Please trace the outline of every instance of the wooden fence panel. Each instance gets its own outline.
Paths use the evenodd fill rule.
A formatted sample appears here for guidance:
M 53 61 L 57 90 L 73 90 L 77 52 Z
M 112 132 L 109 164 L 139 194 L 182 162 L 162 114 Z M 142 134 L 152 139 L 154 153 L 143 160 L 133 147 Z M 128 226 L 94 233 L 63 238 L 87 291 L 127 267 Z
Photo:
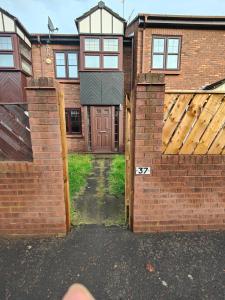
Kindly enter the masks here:
M 164 110 L 163 146 L 162 152 L 165 154 L 224 154 L 225 149 L 225 132 L 224 128 L 225 124 L 225 94 L 221 92 L 215 92 L 211 93 L 202 91 L 167 91 L 165 95 Z
M 29 119 L 27 109 L 27 105 L 21 104 L 1 104 L 0 107 L 0 160 L 28 161 L 32 160 L 32 152 L 31 139 L 29 125 Z

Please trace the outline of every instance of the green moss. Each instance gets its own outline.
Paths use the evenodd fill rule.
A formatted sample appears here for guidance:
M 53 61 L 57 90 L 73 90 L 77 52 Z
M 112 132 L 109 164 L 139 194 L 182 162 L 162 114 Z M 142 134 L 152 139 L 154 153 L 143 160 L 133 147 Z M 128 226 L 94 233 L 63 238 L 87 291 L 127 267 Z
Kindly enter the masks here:
M 109 173 L 109 192 L 112 196 L 113 195 L 118 198 L 124 195 L 125 193 L 125 159 L 124 155 L 117 155 L 113 158 Z

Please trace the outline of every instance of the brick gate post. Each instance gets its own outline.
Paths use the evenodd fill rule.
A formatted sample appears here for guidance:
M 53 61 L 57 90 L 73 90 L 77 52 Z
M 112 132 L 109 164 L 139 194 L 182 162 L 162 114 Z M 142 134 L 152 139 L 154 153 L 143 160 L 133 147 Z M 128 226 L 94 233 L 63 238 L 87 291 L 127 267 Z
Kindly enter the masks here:
M 155 163 L 160 162 L 161 154 L 162 135 L 163 123 L 163 110 L 165 91 L 165 86 L 164 75 L 160 74 L 152 74 L 148 73 L 146 74 L 139 74 L 136 87 L 135 130 L 134 154 L 135 159 L 134 168 L 136 171 L 136 167 L 151 167 L 151 175 L 134 175 L 134 191 L 133 224 L 133 228 L 134 232 L 152 231 L 152 227 L 156 222 L 151 220 L 149 213 L 152 203 L 151 195 L 158 192 L 154 185 L 154 180 L 158 179 L 151 176 L 155 171 L 153 167 Z

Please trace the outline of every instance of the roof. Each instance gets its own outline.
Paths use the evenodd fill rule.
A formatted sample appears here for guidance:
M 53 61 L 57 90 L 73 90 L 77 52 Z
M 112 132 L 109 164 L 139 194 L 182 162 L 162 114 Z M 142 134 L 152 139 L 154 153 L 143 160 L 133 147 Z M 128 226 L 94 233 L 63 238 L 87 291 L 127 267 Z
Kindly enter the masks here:
M 128 27 L 135 22 L 138 22 L 138 26 L 141 27 L 155 27 L 178 28 L 199 28 L 208 29 L 212 28 L 219 29 L 225 29 L 225 16 L 205 16 L 183 15 L 175 15 L 155 14 L 151 14 L 139 13 L 128 25 Z
M 217 88 L 224 84 L 225 84 L 225 78 L 223 79 L 222 79 L 211 84 L 204 87 L 203 90 L 212 90 Z
M 26 35 L 30 36 L 30 34 L 29 33 L 19 20 L 19 19 L 15 17 L 15 16 L 11 14 L 7 11 L 0 7 L 0 12 L 1 12 L 6 15 L 10 18 L 14 20 L 16 24 Z
M 37 43 L 48 44 L 46 43 L 56 44 L 79 45 L 80 43 L 80 38 L 78 34 L 51 34 L 50 37 L 50 43 L 49 40 L 49 34 L 42 34 L 36 33 L 30 35 L 30 40 L 32 44 L 39 44 Z M 125 46 L 131 46 L 131 38 L 127 37 L 126 36 L 123 40 L 124 47 Z
M 49 39 L 49 34 L 41 34 L 35 33 L 37 34 L 31 34 L 30 39 L 31 43 L 34 44 L 41 43 L 45 44 L 49 43 L 54 44 L 66 44 L 79 45 L 80 42 L 79 37 L 77 34 L 51 34 L 50 37 L 50 42 Z
M 97 5 L 92 8 L 81 16 L 75 19 L 76 26 L 77 24 L 77 23 L 86 17 L 90 15 L 94 12 L 99 9 L 103 9 L 103 8 L 107 11 L 112 15 L 121 21 L 125 23 L 126 23 L 126 20 L 122 18 L 119 14 L 115 13 L 113 10 L 106 6 L 104 2 L 102 1 L 100 1 Z

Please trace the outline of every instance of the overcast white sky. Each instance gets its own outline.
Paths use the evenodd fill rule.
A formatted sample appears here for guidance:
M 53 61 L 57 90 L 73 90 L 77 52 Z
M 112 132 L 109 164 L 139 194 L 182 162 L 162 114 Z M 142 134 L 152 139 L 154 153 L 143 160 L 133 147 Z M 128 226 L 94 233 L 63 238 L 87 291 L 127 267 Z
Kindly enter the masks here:
M 78 17 L 98 3 L 98 1 L 92 0 L 0 0 L 0 7 L 7 10 L 18 18 L 30 33 L 44 33 L 48 32 L 47 25 L 47 17 L 50 16 L 55 26 L 59 27 L 59 33 L 76 33 L 76 29 L 74 23 L 74 19 Z M 225 15 L 225 0 L 146 0 L 142 1 L 136 0 L 125 0 L 125 17 L 127 20 L 133 10 L 132 18 L 141 12 L 151 13 L 201 15 Z M 122 0 L 105 0 L 106 5 L 122 16 Z

